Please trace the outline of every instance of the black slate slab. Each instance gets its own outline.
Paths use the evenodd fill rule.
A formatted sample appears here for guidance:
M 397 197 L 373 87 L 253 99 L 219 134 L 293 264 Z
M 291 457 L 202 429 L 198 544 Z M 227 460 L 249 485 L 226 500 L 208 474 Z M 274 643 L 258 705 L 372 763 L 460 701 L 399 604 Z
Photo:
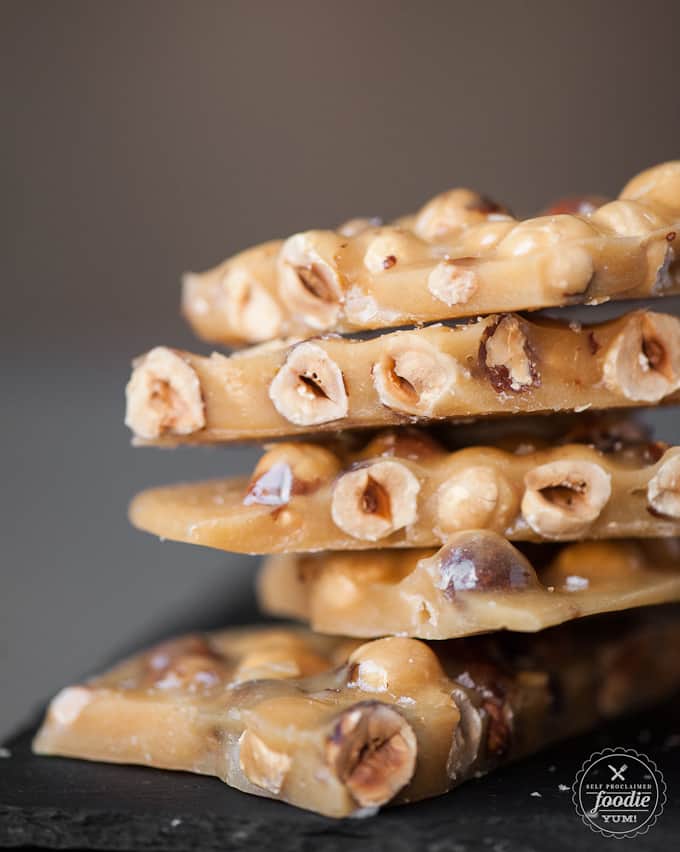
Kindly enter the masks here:
M 663 706 L 559 746 L 470 783 L 443 797 L 408 806 L 386 809 L 375 818 L 335 821 L 230 789 L 216 779 L 149 769 L 34 756 L 29 751 L 34 724 L 5 744 L 10 756 L 0 759 L 0 845 L 68 849 L 127 850 L 220 850 L 245 849 L 284 852 L 385 849 L 394 852 L 425 850 L 429 852 L 568 852 L 599 849 L 617 843 L 590 832 L 581 822 L 572 805 L 569 787 L 585 758 L 606 746 L 632 747 L 652 757 L 664 774 L 668 789 L 668 801 L 663 815 L 647 835 L 628 841 L 635 850 L 669 850 L 677 847 L 680 836 L 680 698 Z M 187 623 L 169 625 L 168 632 L 248 620 L 253 615 L 250 600 L 229 613 L 215 611 Z

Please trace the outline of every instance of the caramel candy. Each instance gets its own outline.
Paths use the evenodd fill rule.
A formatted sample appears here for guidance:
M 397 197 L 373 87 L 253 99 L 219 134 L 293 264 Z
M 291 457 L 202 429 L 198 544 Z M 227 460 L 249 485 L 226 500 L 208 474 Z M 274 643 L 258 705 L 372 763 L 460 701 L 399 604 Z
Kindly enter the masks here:
M 245 792 L 278 799 L 333 817 L 368 815 L 389 802 L 409 802 L 443 793 L 466 779 L 595 725 L 600 720 L 656 701 L 680 686 L 680 656 L 660 652 L 680 642 L 680 622 L 675 611 L 666 616 L 596 619 L 576 632 L 561 627 L 534 637 L 485 637 L 429 646 L 419 640 L 394 637 L 361 644 L 290 629 L 245 629 L 177 639 L 148 650 L 84 684 L 64 688 L 53 700 L 33 746 L 37 753 L 211 774 Z
M 258 580 L 260 606 L 267 613 L 308 621 L 311 628 L 326 633 L 365 637 L 400 635 L 437 640 L 502 629 L 531 632 L 589 615 L 680 600 L 680 539 L 582 542 L 562 546 L 556 552 L 547 545 L 537 545 L 525 552 L 491 531 L 472 531 L 453 534 L 440 550 L 376 551 L 273 556 L 265 563 Z
M 538 218 L 516 221 L 504 210 L 471 190 L 452 190 L 431 200 L 417 213 L 388 226 L 377 226 L 368 220 L 356 220 L 338 231 L 313 230 L 293 235 L 285 241 L 256 246 L 204 274 L 186 277 L 183 299 L 183 311 L 197 334 L 208 341 L 229 344 L 251 343 L 284 335 L 307 337 L 320 331 L 347 332 L 503 312 L 657 296 L 680 292 L 680 270 L 675 239 L 680 227 L 680 161 L 662 164 L 633 178 L 615 201 L 602 204 L 603 198 L 583 204 L 572 201 Z
M 680 535 L 680 447 L 667 448 L 664 444 L 632 444 L 605 451 L 580 443 L 535 449 L 520 440 L 512 451 L 489 446 L 470 447 L 449 453 L 423 432 L 410 430 L 379 433 L 361 450 L 342 453 L 316 444 L 288 443 L 273 444 L 259 461 L 250 479 L 240 478 L 166 486 L 142 492 L 131 503 L 130 516 L 133 525 L 161 537 L 238 552 L 262 553 L 357 549 L 376 547 L 423 547 L 444 543 L 453 532 L 485 528 L 517 541 L 574 540 L 585 538 L 664 537 Z
M 211 443 L 262 439 L 331 430 L 490 415 L 620 408 L 678 400 L 680 387 L 680 319 L 660 313 L 637 311 L 614 320 L 586 327 L 542 318 L 530 321 L 516 315 L 492 316 L 454 328 L 441 325 L 387 334 L 368 340 L 320 338 L 292 345 L 270 343 L 228 357 L 215 353 L 208 358 L 159 346 L 136 361 L 127 390 L 127 422 L 139 444 Z

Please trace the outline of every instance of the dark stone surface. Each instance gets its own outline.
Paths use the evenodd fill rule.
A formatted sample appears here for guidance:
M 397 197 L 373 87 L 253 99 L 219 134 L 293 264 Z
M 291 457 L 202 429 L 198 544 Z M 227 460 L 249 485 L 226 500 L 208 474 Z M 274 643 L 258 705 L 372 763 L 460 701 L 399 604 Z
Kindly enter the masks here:
M 616 722 L 597 732 L 565 743 L 467 784 L 452 793 L 417 804 L 383 810 L 376 818 L 333 821 L 277 802 L 239 793 L 213 778 L 148 769 L 33 756 L 29 749 L 34 724 L 5 744 L 11 755 L 0 760 L 0 846 L 31 846 L 60 849 L 141 850 L 216 850 L 247 849 L 286 852 L 381 849 L 397 852 L 420 850 L 435 852 L 582 852 L 614 843 L 586 829 L 573 809 L 570 790 L 559 790 L 559 784 L 570 787 L 579 768 L 590 754 L 607 746 L 633 747 L 654 759 L 664 775 L 669 792 L 665 812 L 647 835 L 629 841 L 636 850 L 676 849 L 680 831 L 680 705 L 679 699 L 636 717 Z M 217 610 L 191 622 L 170 625 L 167 633 L 228 623 Z M 252 601 L 246 601 L 232 620 L 243 622 L 252 616 Z

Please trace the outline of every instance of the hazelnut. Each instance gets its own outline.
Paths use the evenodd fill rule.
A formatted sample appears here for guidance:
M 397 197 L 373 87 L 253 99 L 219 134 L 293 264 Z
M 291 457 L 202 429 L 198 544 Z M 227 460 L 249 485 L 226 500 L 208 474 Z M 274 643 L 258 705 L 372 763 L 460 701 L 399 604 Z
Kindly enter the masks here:
M 421 429 L 403 427 L 396 429 L 383 431 L 377 434 L 361 451 L 360 458 L 371 459 L 379 456 L 403 458 L 414 461 L 431 461 L 446 454 L 446 448 L 428 432 Z
M 382 226 L 382 220 L 378 217 L 356 217 L 345 222 L 340 225 L 337 230 L 340 235 L 347 238 L 351 238 L 359 235 L 368 230 Z
M 678 161 L 671 161 L 655 166 L 640 173 L 629 181 L 620 194 L 620 198 L 632 200 L 651 205 L 659 205 L 677 213 L 680 207 L 680 160 Z
M 326 329 L 333 325 L 339 313 L 344 291 L 344 286 L 335 261 L 335 255 L 339 249 L 342 237 L 331 232 L 312 231 L 291 236 L 284 244 L 279 255 L 279 294 L 292 313 L 301 316 L 307 324 L 316 329 Z
M 346 417 L 348 409 L 348 399 L 342 372 L 339 367 L 321 347 L 311 342 L 304 342 L 291 349 L 285 361 L 270 384 L 269 395 L 277 411 L 289 421 L 297 425 L 307 426 L 324 423 Z
M 395 228 L 391 228 L 377 231 L 367 245 L 363 260 L 364 265 L 370 273 L 379 275 L 399 265 L 410 262 L 422 254 L 422 243 L 406 231 Z
M 380 806 L 391 800 L 411 779 L 415 771 L 417 751 L 417 740 L 412 728 L 396 709 L 385 704 L 373 701 L 365 701 L 354 705 L 341 713 L 326 743 L 326 761 L 338 779 L 343 783 L 357 803 L 364 808 Z
M 213 652 L 207 653 L 186 653 L 171 660 L 165 668 L 161 669 L 153 685 L 160 689 L 182 689 L 190 692 L 205 691 L 217 686 L 227 674 L 223 661 Z
M 463 529 L 486 528 L 497 524 L 503 526 L 508 523 L 509 516 L 515 509 L 516 500 L 514 490 L 507 479 L 491 465 L 475 465 L 457 471 L 447 478 L 437 490 L 436 500 L 437 522 L 439 529 L 447 533 Z
M 59 725 L 66 726 L 73 724 L 80 715 L 85 706 L 91 702 L 93 698 L 93 694 L 87 687 L 81 686 L 70 686 L 62 689 L 50 702 L 49 711 L 50 718 Z
M 521 392 L 540 385 L 541 379 L 535 352 L 528 339 L 526 324 L 514 315 L 505 315 L 493 319 L 486 327 L 481 338 L 478 355 L 478 361 L 493 387 L 498 393 Z
M 654 512 L 666 517 L 680 519 L 680 455 L 676 454 L 662 463 L 655 475 L 649 482 L 647 490 L 647 498 L 648 504 Z
M 623 328 L 610 344 L 604 356 L 603 371 L 604 382 L 609 389 L 631 400 L 645 402 L 657 402 L 680 388 L 680 320 L 672 316 L 650 312 L 640 311 L 628 316 Z
M 422 561 L 430 573 L 435 575 L 435 584 L 447 598 L 455 598 L 459 592 L 487 592 L 512 591 L 527 588 L 538 583 L 532 566 L 519 550 L 503 537 L 494 532 L 481 530 L 459 532 L 450 537 L 445 545 L 434 556 Z
M 464 188 L 455 188 L 438 195 L 425 204 L 417 214 L 414 224 L 414 232 L 424 240 L 431 242 L 445 238 L 465 228 L 486 222 L 490 216 L 508 216 L 508 212 L 504 207 L 472 190 Z
M 274 506 L 286 505 L 291 496 L 312 493 L 323 483 L 335 477 L 340 470 L 340 460 L 329 450 L 319 445 L 287 442 L 271 446 L 257 464 L 249 484 L 247 493 L 243 501 L 244 505 L 258 504 Z
M 594 213 L 591 218 L 592 222 L 622 237 L 628 237 L 645 236 L 664 227 L 666 223 L 657 213 L 637 201 L 617 200 L 606 204 Z
M 126 388 L 127 405 L 125 423 L 137 436 L 147 440 L 154 440 L 164 435 L 189 435 L 202 429 L 206 423 L 204 402 L 199 378 L 192 366 L 179 352 L 165 347 L 156 347 L 134 362 L 132 374 Z
M 272 749 L 259 737 L 247 728 L 241 735 L 239 742 L 239 758 L 240 768 L 251 783 L 268 791 L 275 795 L 279 794 L 292 762 L 291 757 L 285 753 Z
M 237 267 L 232 267 L 223 278 L 218 298 L 231 327 L 238 330 L 239 334 L 249 343 L 257 343 L 273 339 L 280 335 L 283 327 L 282 311 L 267 289 L 248 272 Z
M 594 213 L 597 209 L 606 204 L 610 200 L 606 197 L 597 195 L 582 195 L 565 197 L 551 203 L 542 213 L 543 216 L 553 216 L 563 214 L 574 214 L 580 216 L 588 216 Z
M 611 477 L 603 468 L 593 462 L 565 459 L 544 464 L 530 470 L 524 477 L 525 490 L 521 506 L 524 517 L 531 528 L 542 537 L 558 540 L 584 534 L 601 513 L 611 496 Z
M 231 683 L 236 684 L 254 680 L 273 679 L 277 680 L 282 679 L 297 678 L 320 673 L 328 670 L 328 660 L 301 644 L 285 644 L 266 646 L 256 650 L 252 650 L 243 657 L 231 678 Z
M 476 293 L 478 286 L 478 275 L 476 268 L 480 262 L 478 258 L 470 257 L 446 259 L 438 264 L 430 273 L 428 277 L 428 290 L 435 298 L 449 306 L 467 303 Z
M 454 781 L 463 780 L 469 773 L 470 768 L 476 761 L 479 756 L 484 727 L 480 712 L 471 700 L 465 689 L 456 685 L 452 690 L 451 696 L 460 714 L 460 720 L 455 730 L 451 747 L 447 761 L 447 774 Z
M 389 408 L 402 412 L 427 416 L 433 414 L 437 405 L 459 380 L 460 371 L 454 358 L 440 351 L 429 342 L 411 334 L 405 333 L 394 337 L 388 341 L 383 355 L 372 367 L 373 382 L 380 401 Z
M 334 523 L 350 536 L 361 540 L 376 541 L 414 522 L 417 516 L 417 499 L 421 484 L 407 466 L 393 459 L 376 462 L 346 473 L 338 479 L 333 492 L 331 512 Z
M 348 661 L 350 668 L 349 685 L 368 692 L 388 692 L 397 697 L 417 693 L 424 685 L 437 683 L 443 677 L 443 670 L 436 655 L 428 645 L 416 639 L 400 637 L 388 637 L 363 644 L 351 654 Z

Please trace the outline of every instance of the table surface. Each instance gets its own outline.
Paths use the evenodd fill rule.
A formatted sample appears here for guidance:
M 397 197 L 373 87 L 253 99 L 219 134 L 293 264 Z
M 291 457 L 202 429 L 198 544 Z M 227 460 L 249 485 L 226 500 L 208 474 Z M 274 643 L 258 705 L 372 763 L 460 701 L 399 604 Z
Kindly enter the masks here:
M 581 764 L 594 752 L 608 746 L 632 747 L 650 756 L 664 774 L 669 796 L 663 815 L 647 835 L 634 839 L 635 850 L 667 850 L 676 845 L 680 830 L 680 698 L 652 710 L 559 745 L 432 800 L 383 810 L 376 818 L 332 820 L 279 803 L 234 791 L 216 779 L 183 773 L 33 756 L 29 747 L 36 720 L 5 744 L 9 754 L 0 761 L 0 846 L 35 846 L 43 848 L 121 850 L 221 850 L 240 849 L 313 850 L 317 852 L 350 849 L 428 850 L 432 852 L 464 852 L 482 849 L 491 852 L 576 852 L 599 849 L 608 841 L 581 824 L 571 801 L 571 785 Z M 218 625 L 218 611 L 168 626 L 164 634 L 189 629 L 209 629 Z M 252 601 L 245 601 L 237 621 L 252 619 Z

